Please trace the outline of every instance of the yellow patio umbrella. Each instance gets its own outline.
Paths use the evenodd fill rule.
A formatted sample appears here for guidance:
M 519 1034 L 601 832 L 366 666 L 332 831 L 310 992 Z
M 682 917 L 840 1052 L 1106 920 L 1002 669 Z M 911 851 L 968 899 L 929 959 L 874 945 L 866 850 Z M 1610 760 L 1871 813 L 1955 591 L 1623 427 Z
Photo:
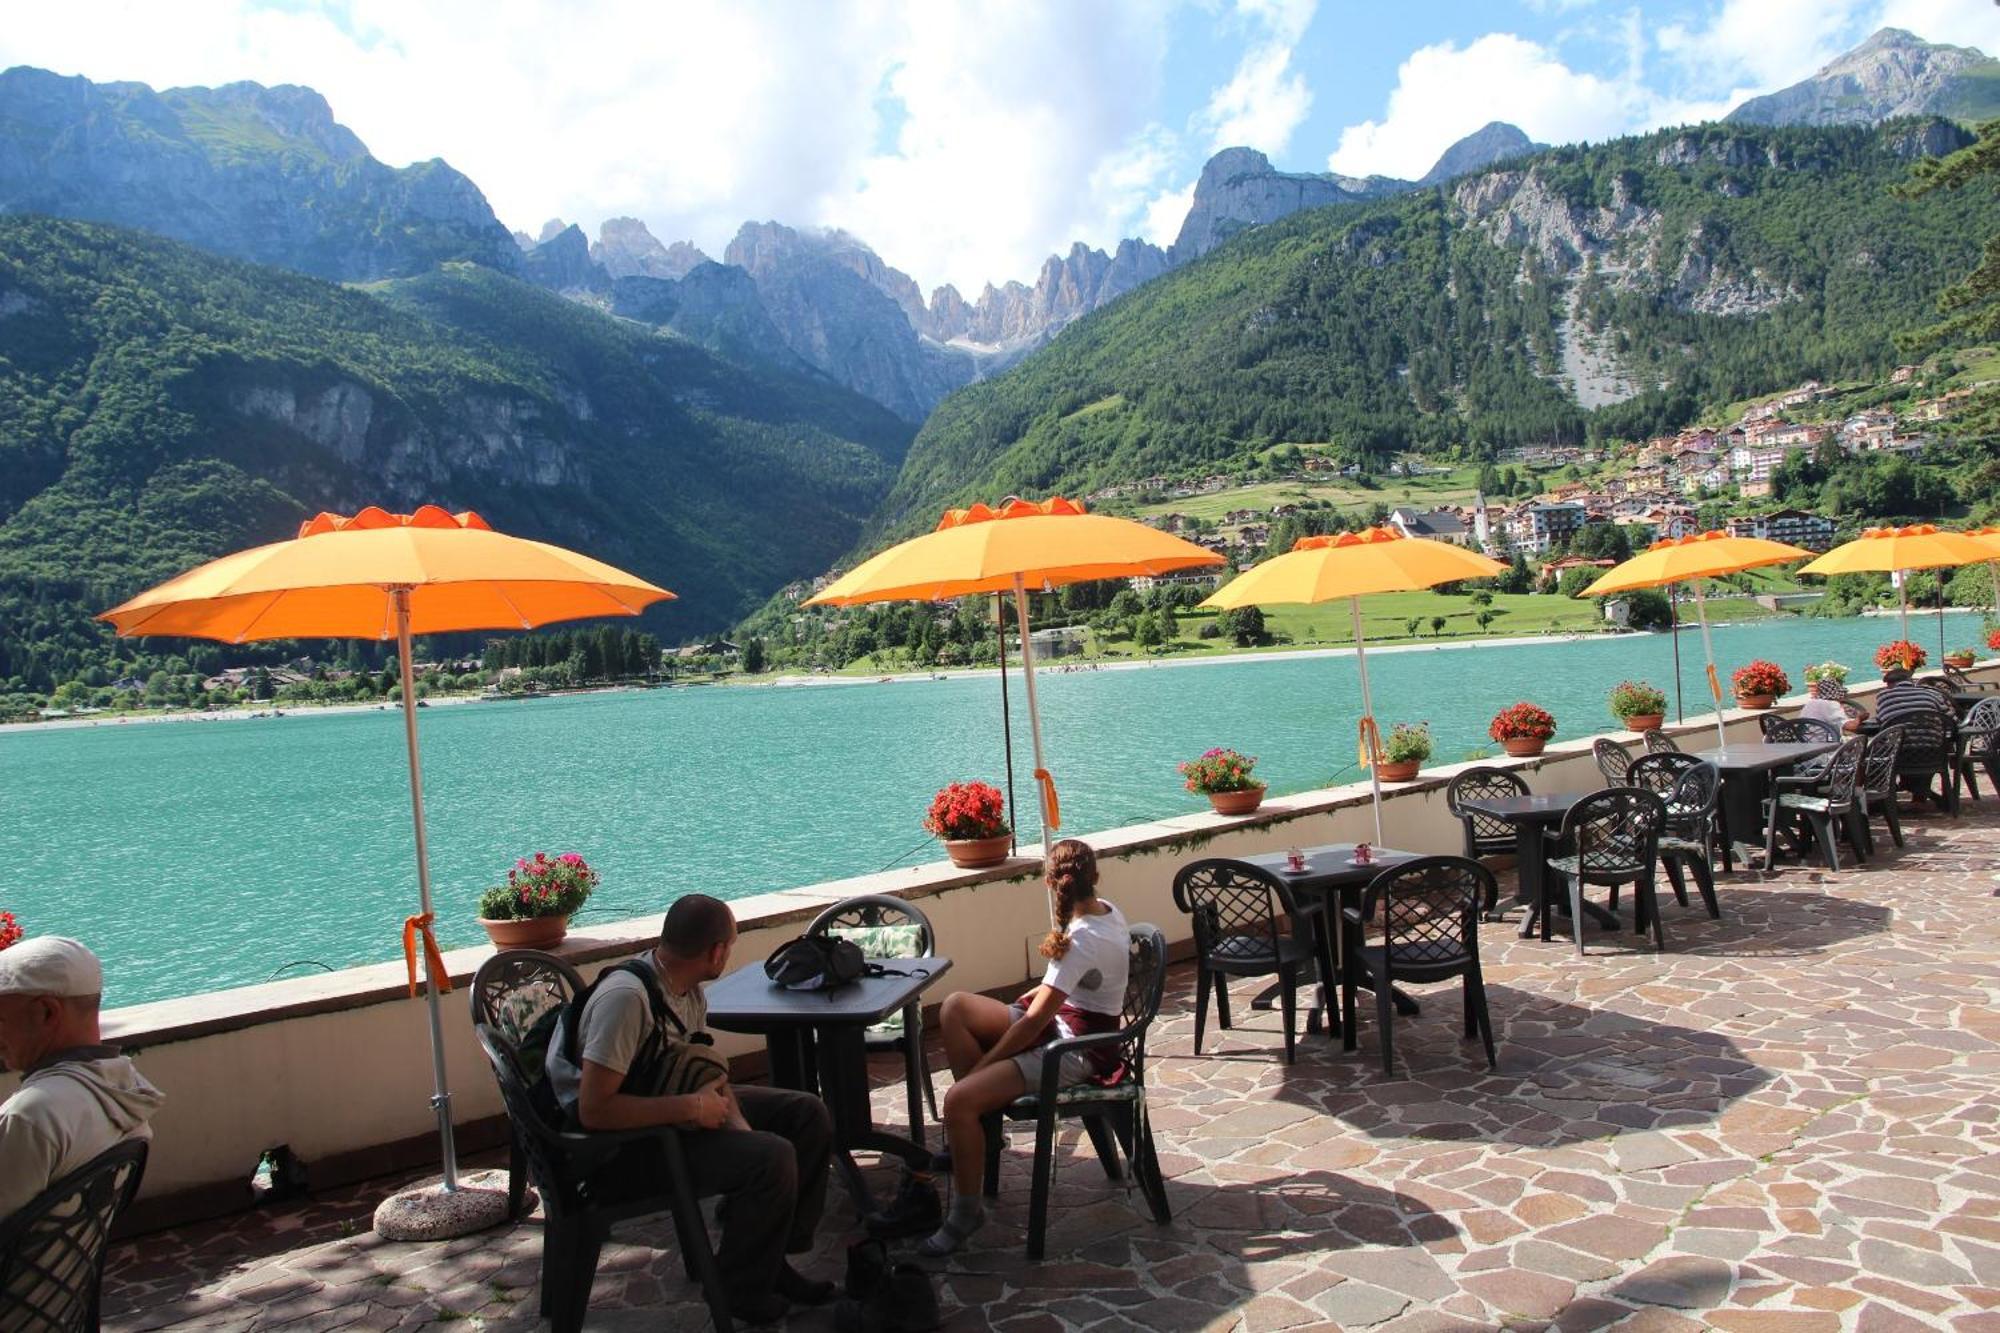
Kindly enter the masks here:
M 1167 533 L 1128 519 L 1088 513 L 1082 503 L 1058 496 L 1039 502 L 1010 497 L 996 508 L 982 504 L 946 511 L 933 531 L 880 552 L 828 586 L 806 604 L 844 606 L 887 601 L 938 601 L 979 594 L 1012 592 L 1016 608 L 1037 781 L 1044 826 L 1049 832 L 1060 828 L 1059 801 L 1045 761 L 1039 719 L 1025 591 L 1100 579 L 1157 575 L 1225 563 L 1222 556 Z
M 411 657 L 411 635 L 483 629 L 528 629 L 558 621 L 609 615 L 631 616 L 674 594 L 616 568 L 552 545 L 496 533 L 474 512 L 454 514 L 428 504 L 405 516 L 369 506 L 350 517 L 322 513 L 302 525 L 296 538 L 222 557 L 157 586 L 98 616 L 123 636 L 156 635 L 215 639 L 233 643 L 284 638 L 365 638 L 398 643 L 421 912 L 404 923 L 404 945 L 413 995 L 419 941 L 424 955 L 435 1092 L 446 1192 L 459 1189 L 439 998 L 450 986 L 434 935 Z
M 2000 615 L 2000 527 L 1983 526 L 1964 533 L 1968 537 L 1979 542 L 1989 550 L 1988 561 L 1995 587 L 1996 615 Z
M 1586 598 L 1688 582 L 1693 585 L 1706 661 L 1706 677 L 1714 705 L 1718 745 L 1724 745 L 1723 700 L 1705 608 L 1704 579 L 1803 559 L 1813 554 L 1808 549 L 1760 538 L 1735 536 L 1722 530 L 1657 540 L 1640 553 L 1613 567 L 1576 595 Z
M 1826 575 L 1867 572 L 1890 572 L 1898 592 L 1901 637 L 1908 640 L 1908 607 L 1902 574 L 1914 570 L 1947 568 L 1995 560 L 1994 549 L 1978 539 L 1924 523 L 1910 526 L 1866 529 L 1860 537 L 1838 546 L 1801 568 L 1800 573 Z
M 1314 604 L 1343 599 L 1349 601 L 1363 709 L 1359 725 L 1361 760 L 1369 767 L 1376 841 L 1381 843 L 1380 738 L 1373 712 L 1359 602 L 1361 596 L 1387 592 L 1419 590 L 1450 582 L 1489 577 L 1505 572 L 1507 566 L 1478 552 L 1426 538 L 1410 538 L 1391 528 L 1376 527 L 1362 531 L 1299 538 L 1291 550 L 1251 568 L 1201 604 L 1225 609 L 1274 604 Z

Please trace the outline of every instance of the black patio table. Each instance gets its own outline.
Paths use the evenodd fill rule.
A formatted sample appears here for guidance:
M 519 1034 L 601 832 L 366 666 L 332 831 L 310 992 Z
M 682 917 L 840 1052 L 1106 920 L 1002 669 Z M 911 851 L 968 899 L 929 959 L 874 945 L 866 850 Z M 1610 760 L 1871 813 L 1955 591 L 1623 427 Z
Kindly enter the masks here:
M 1723 868 L 1726 872 L 1734 869 L 1734 846 L 1738 839 L 1747 838 L 1751 844 L 1762 843 L 1763 830 L 1762 804 L 1771 775 L 1838 748 L 1838 743 L 1822 742 L 1745 743 L 1692 752 L 1692 757 L 1715 765 L 1722 779 L 1721 799 Z
M 1314 959 L 1332 958 L 1337 969 L 1348 965 L 1345 912 L 1359 911 L 1365 889 L 1377 874 L 1419 858 L 1423 854 L 1376 847 L 1368 865 L 1354 865 L 1355 844 L 1330 844 L 1301 849 L 1307 869 L 1297 872 L 1290 868 L 1287 852 L 1265 853 L 1238 858 L 1278 878 L 1294 895 L 1309 893 L 1323 897 L 1323 911 L 1301 915 L 1314 933 Z M 1321 982 L 1321 999 L 1330 1035 L 1340 1030 L 1339 1008 L 1332 990 L 1338 975 Z M 1417 1000 L 1398 990 L 1392 996 L 1400 1013 L 1419 1013 Z M 1275 1000 L 1275 987 L 1256 997 L 1252 1007 L 1268 1009 Z M 1342 1032 L 1344 1050 L 1356 1049 L 1355 1033 Z M 1319 980 L 1320 967 L 1314 965 L 1310 980 Z M 1333 935 L 1329 938 L 1325 933 L 1329 916 Z
M 1548 831 L 1559 828 L 1568 811 L 1592 792 L 1566 792 L 1462 799 L 1460 806 L 1510 823 L 1516 831 L 1517 899 L 1531 906 L 1519 933 L 1522 938 L 1533 938 L 1537 932 L 1533 905 L 1541 901 L 1542 884 L 1547 873 Z M 1586 899 L 1583 904 L 1585 912 L 1605 928 L 1618 928 L 1618 917 Z M 1566 912 L 1568 905 L 1559 903 L 1555 905 Z
M 922 1125 L 911 1126 L 915 1140 L 880 1130 L 872 1123 L 864 1030 L 903 1009 L 951 968 L 951 959 L 935 956 L 884 962 L 896 974 L 865 978 L 824 992 L 793 990 L 773 985 L 758 962 L 737 969 L 707 986 L 707 1026 L 718 1030 L 764 1036 L 769 1054 L 771 1082 L 776 1086 L 818 1094 L 826 1101 L 832 1121 L 835 1156 L 852 1197 L 864 1215 L 876 1213 L 875 1201 L 851 1153 L 858 1149 L 894 1154 L 919 1170 L 928 1169 L 931 1154 L 922 1141 Z

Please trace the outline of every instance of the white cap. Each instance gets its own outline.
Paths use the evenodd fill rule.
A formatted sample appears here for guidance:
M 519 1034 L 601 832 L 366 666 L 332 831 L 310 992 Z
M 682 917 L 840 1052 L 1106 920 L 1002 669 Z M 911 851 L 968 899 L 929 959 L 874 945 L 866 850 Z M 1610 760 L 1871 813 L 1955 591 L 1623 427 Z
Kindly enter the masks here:
M 33 994 L 68 998 L 94 996 L 102 993 L 102 969 L 99 961 L 89 948 L 74 939 L 52 936 L 39 936 L 24 940 L 0 952 L 0 994 Z

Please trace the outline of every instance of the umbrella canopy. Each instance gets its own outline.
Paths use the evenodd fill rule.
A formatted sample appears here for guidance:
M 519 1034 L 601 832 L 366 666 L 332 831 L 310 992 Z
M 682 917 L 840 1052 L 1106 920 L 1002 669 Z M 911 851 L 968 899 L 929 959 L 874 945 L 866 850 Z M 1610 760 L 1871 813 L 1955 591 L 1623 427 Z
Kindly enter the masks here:
M 1811 551 L 1788 544 L 1759 538 L 1735 536 L 1721 530 L 1656 541 L 1644 550 L 1607 571 L 1578 595 L 1594 597 L 1724 575 L 1804 559 L 1812 555 Z
M 296 538 L 222 557 L 146 591 L 101 616 L 124 635 L 167 635 L 241 642 L 279 638 L 396 638 L 395 588 L 409 588 L 411 634 L 487 629 L 527 629 L 557 621 L 607 615 L 630 616 L 674 594 L 606 564 L 555 546 L 494 532 L 478 515 L 425 506 L 406 516 L 368 507 L 349 517 L 322 513 L 302 525 Z
M 1655 541 L 1642 552 L 1613 567 L 1577 595 L 1586 598 L 1686 582 L 1693 584 L 1706 661 L 1706 676 L 1714 704 L 1718 745 L 1726 744 L 1723 701 L 1706 612 L 1702 579 L 1804 559 L 1813 553 L 1806 549 L 1765 539 L 1737 536 L 1718 530 Z
M 1221 555 L 1130 519 L 1088 513 L 1080 502 L 1055 497 L 1039 502 L 1010 498 L 996 508 L 981 504 L 945 512 L 933 532 L 901 543 L 867 560 L 808 601 L 808 605 L 845 605 L 896 600 L 932 601 L 1013 590 L 1018 583 L 1043 588 L 1084 581 L 1161 574 L 1225 563 Z
M 525 629 L 558 621 L 606 615 L 630 616 L 674 594 L 625 572 L 554 546 L 495 533 L 477 514 L 424 506 L 407 515 L 367 507 L 350 517 L 323 513 L 301 525 L 298 537 L 217 559 L 156 587 L 99 616 L 123 635 L 165 635 L 242 642 L 280 638 L 393 638 L 398 642 L 421 912 L 404 923 L 404 944 L 413 994 L 419 941 L 423 948 L 438 1124 L 447 1192 L 458 1188 L 439 994 L 451 988 L 430 926 L 434 918 L 429 878 L 411 656 L 411 634 L 480 629 Z
M 1342 599 L 1349 600 L 1362 696 L 1361 757 L 1370 769 L 1376 839 L 1381 840 L 1380 756 L 1379 733 L 1373 714 L 1359 604 L 1360 596 L 1386 592 L 1419 590 L 1450 582 L 1491 577 L 1506 571 L 1507 566 L 1478 552 L 1426 538 L 1410 538 L 1393 529 L 1378 527 L 1362 531 L 1299 538 L 1293 549 L 1248 570 L 1201 604 L 1229 610 L 1251 605 L 1313 604 Z
M 1824 575 L 1870 572 L 1899 574 L 1905 571 L 1952 567 L 1995 560 L 1994 550 L 1979 539 L 1928 524 L 1866 529 L 1861 536 L 1831 550 L 1801 568 L 1800 573 Z M 1902 637 L 1908 638 L 1907 603 L 1901 578 L 1896 579 Z
M 982 504 L 946 511 L 933 531 L 880 552 L 828 586 L 805 604 L 845 606 L 884 601 L 934 601 L 987 593 L 1014 593 L 1043 825 L 1048 832 L 1060 828 L 1060 808 L 1053 780 L 1044 763 L 1025 590 L 1101 579 L 1158 575 L 1225 563 L 1223 556 L 1128 518 L 1089 514 L 1082 503 L 1057 496 L 1039 502 L 1010 497 L 996 508 Z

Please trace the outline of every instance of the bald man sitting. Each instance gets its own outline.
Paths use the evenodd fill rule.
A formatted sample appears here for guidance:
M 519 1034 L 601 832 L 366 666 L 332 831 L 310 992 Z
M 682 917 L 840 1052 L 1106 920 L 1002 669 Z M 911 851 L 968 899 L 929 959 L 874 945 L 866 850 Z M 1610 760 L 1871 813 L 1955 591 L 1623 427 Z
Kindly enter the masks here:
M 124 1140 L 150 1136 L 149 1122 L 164 1098 L 115 1047 L 102 1044 L 98 1025 L 103 972 L 95 955 L 79 941 L 57 937 L 35 937 L 0 952 L 0 1062 L 24 1075 L 20 1088 L 0 1106 L 0 1219 L 14 1214 L 58 1180 Z

